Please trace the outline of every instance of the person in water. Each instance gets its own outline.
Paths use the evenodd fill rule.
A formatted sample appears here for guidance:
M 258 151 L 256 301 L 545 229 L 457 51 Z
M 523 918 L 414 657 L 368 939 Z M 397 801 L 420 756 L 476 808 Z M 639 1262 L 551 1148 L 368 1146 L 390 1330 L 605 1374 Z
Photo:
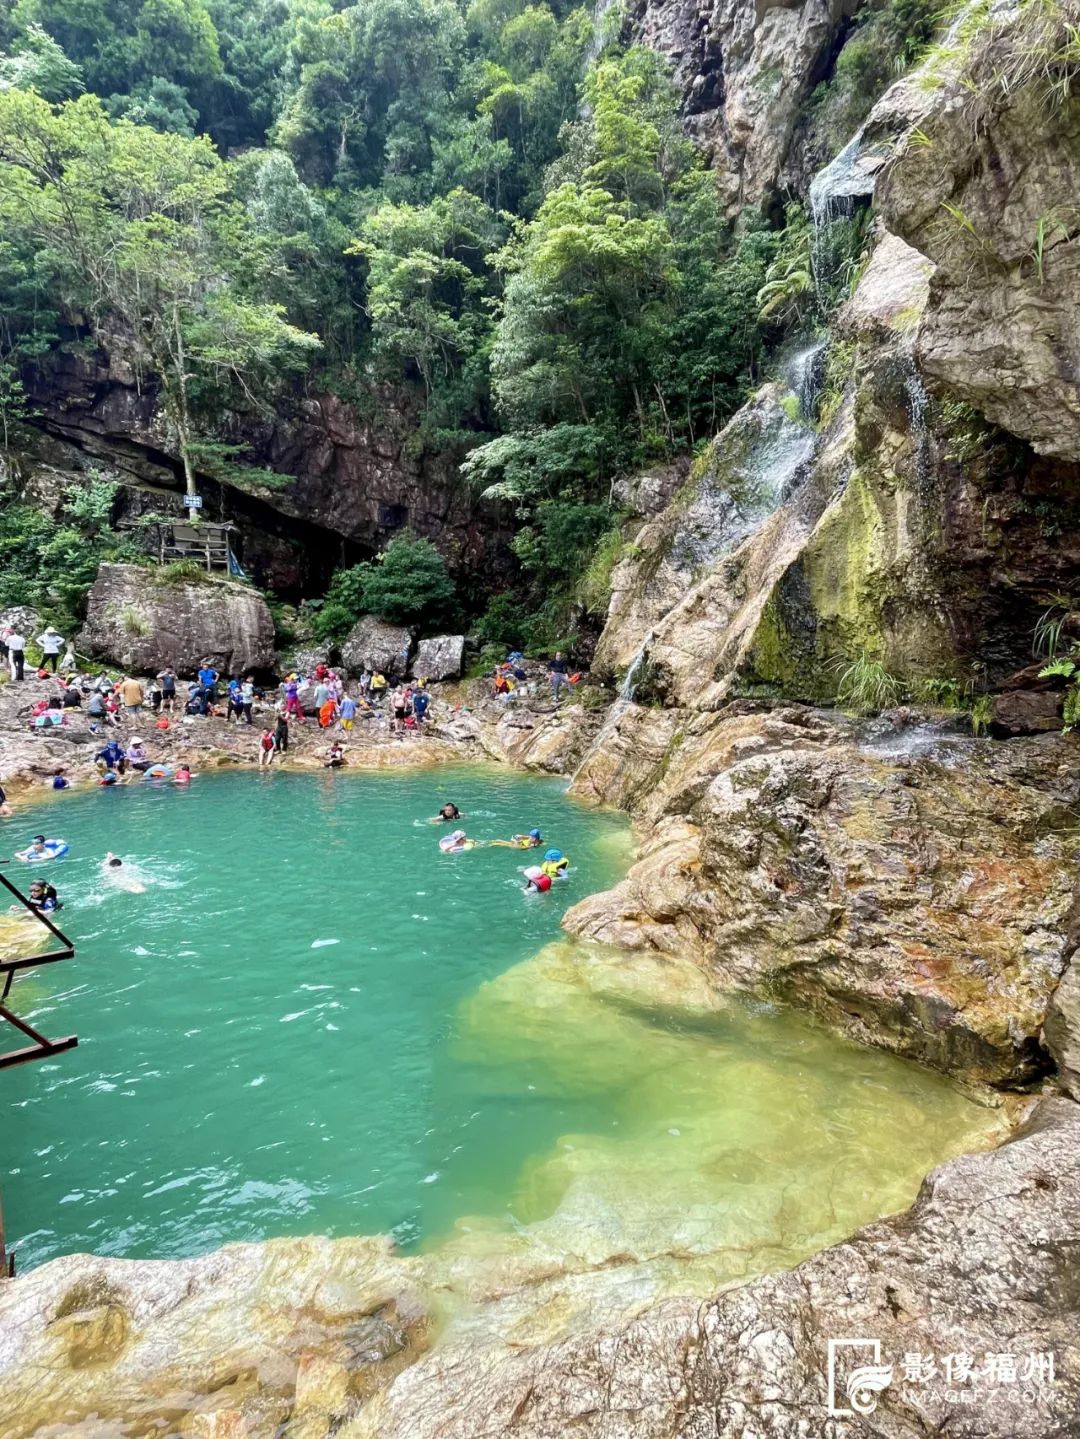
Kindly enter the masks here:
M 552 888 L 552 879 L 539 867 L 532 867 L 524 871 L 526 881 L 524 892 L 546 893 Z
M 30 905 L 36 910 L 43 913 L 47 913 L 55 911 L 62 907 L 56 889 L 44 880 L 35 880 L 31 883 L 28 897 Z
M 116 887 L 131 893 L 145 893 L 146 886 L 131 869 L 124 871 L 122 859 L 110 851 L 102 863 L 102 871 L 103 877 Z
M 439 841 L 440 847 L 445 853 L 460 853 L 472 847 L 473 842 L 469 841 L 464 830 L 460 829 Z
M 448 802 L 441 807 L 438 814 L 434 818 L 434 822 L 450 822 L 458 820 L 462 817 L 458 807 L 454 804 Z
M 173 778 L 175 784 L 182 785 L 190 783 L 192 776 L 189 765 L 185 763 L 178 764 Z
M 542 871 L 551 879 L 566 878 L 566 872 L 569 866 L 569 861 L 559 849 L 549 849 L 545 854 L 541 867 Z
M 61 791 L 69 787 L 69 783 L 64 774 L 64 770 L 62 766 L 57 766 L 54 771 L 53 777 L 51 783 L 51 788 L 57 791 Z
M 24 850 L 17 852 L 17 857 L 24 859 L 47 857 L 46 842 L 44 835 L 36 835 L 33 839 L 31 845 Z

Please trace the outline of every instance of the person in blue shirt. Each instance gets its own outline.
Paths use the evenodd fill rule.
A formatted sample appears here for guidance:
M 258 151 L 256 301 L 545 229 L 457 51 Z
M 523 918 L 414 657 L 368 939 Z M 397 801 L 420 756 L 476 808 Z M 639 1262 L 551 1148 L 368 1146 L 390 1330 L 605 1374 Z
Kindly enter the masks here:
M 234 717 L 239 724 L 243 711 L 241 692 L 241 683 L 239 677 L 234 676 L 228 680 L 226 723 Z
M 63 790 L 69 787 L 69 782 L 64 775 L 63 767 L 58 766 L 55 770 L 51 784 L 52 789 L 58 791 Z
M 219 673 L 210 665 L 209 661 L 204 661 L 203 665 L 198 672 L 198 679 L 200 684 L 207 693 L 208 699 L 212 701 L 214 697 L 214 689 Z
M 95 760 L 101 763 L 108 770 L 114 770 L 120 774 L 124 774 L 126 769 L 126 756 L 123 748 L 115 738 L 108 741 L 104 748 L 95 755 Z
M 430 702 L 430 696 L 422 689 L 418 689 L 413 693 L 412 700 L 413 713 L 417 726 L 422 726 L 425 720 L 426 712 Z

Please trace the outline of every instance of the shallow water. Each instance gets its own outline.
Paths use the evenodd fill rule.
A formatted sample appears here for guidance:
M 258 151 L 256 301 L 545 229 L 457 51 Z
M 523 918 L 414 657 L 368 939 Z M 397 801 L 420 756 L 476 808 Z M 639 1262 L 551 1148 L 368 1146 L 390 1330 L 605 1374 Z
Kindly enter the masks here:
M 188 792 L 144 786 L 69 796 L 0 830 L 6 852 L 40 825 L 71 842 L 71 856 L 50 866 L 79 956 L 17 983 L 16 1008 L 50 1034 L 79 1032 L 77 1051 L 0 1075 L 5 1216 L 23 1268 L 69 1250 L 157 1257 L 197 1253 L 228 1241 L 284 1234 L 392 1231 L 404 1247 L 496 1248 L 527 1239 L 591 1261 L 613 1253 L 702 1255 L 721 1250 L 724 1276 L 782 1263 L 910 1200 L 927 1167 L 988 1135 L 997 1119 L 936 1076 L 838 1040 L 796 1015 L 717 1001 L 691 966 L 593 953 L 557 941 L 564 907 L 615 879 L 627 863 L 627 831 L 620 817 L 577 808 L 558 783 L 498 770 L 442 770 L 435 774 L 203 777 Z M 460 804 L 469 834 L 487 839 L 536 825 L 572 858 L 571 878 L 546 897 L 521 893 L 521 853 L 491 847 L 445 857 L 426 818 L 448 797 Z M 147 883 L 143 894 L 103 886 L 98 865 L 106 847 L 121 852 Z

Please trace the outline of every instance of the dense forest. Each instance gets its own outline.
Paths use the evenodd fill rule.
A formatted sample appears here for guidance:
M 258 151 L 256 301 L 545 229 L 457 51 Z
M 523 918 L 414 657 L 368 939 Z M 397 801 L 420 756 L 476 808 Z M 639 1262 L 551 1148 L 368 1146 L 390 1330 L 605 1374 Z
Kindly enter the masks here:
M 581 609 L 602 607 L 619 536 L 612 477 L 703 445 L 744 398 L 769 349 L 846 295 L 860 256 L 856 232 L 824 288 L 811 277 L 809 225 L 800 204 L 780 195 L 769 213 L 725 214 L 713 176 L 680 125 L 677 94 L 660 57 L 629 42 L 618 7 L 573 8 L 564 0 L 366 0 L 348 6 L 305 0 L 7 0 L 0 21 L 0 414 L 5 448 L 18 448 L 27 368 L 65 337 L 84 337 L 153 379 L 189 488 L 201 472 L 240 487 L 276 483 L 222 438 L 221 416 L 270 405 L 283 390 L 330 389 L 362 407 L 388 382 L 415 390 L 422 407 L 415 445 L 454 455 L 463 483 L 513 511 L 519 577 L 509 592 L 472 596 L 464 608 L 485 639 L 558 638 Z M 865 10 L 810 108 L 824 158 L 932 32 L 926 0 L 894 0 Z M 73 605 L 103 547 L 120 544 L 103 523 L 105 493 L 90 488 L 59 523 L 8 505 L 0 537 L 10 588 L 48 564 L 63 571 Z M 395 549 L 420 611 L 450 616 L 455 608 L 440 558 L 403 537 Z M 371 566 L 340 572 L 313 623 L 334 638 L 372 585 Z

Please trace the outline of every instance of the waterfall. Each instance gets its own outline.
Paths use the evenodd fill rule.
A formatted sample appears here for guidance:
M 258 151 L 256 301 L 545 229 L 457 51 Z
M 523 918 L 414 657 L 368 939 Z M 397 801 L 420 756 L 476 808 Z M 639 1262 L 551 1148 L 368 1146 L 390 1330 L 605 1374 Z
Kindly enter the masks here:
M 606 19 L 610 11 L 621 4 L 621 0 L 595 0 L 593 15 L 592 33 L 586 52 L 586 65 L 591 64 L 597 60 L 606 43 Z
M 877 165 L 867 164 L 862 152 L 862 130 L 855 136 L 812 180 L 809 189 L 809 206 L 813 229 L 811 249 L 811 267 L 815 289 L 819 302 L 823 302 L 825 285 L 833 278 L 828 272 L 828 244 L 830 228 L 835 221 L 851 218 L 855 211 L 857 199 L 872 195 Z
M 792 355 L 784 366 L 784 378 L 788 389 L 798 399 L 800 415 L 804 420 L 812 421 L 824 377 L 825 357 L 828 343 L 826 339 L 821 339 Z
M 907 408 L 911 423 L 911 431 L 915 445 L 915 472 L 917 483 L 922 486 L 930 473 L 930 459 L 929 452 L 930 438 L 925 416 L 929 400 L 923 381 L 912 354 L 906 353 L 908 371 L 905 381 L 905 392 L 907 399 Z
M 631 661 L 628 667 L 619 692 L 619 699 L 627 704 L 633 702 L 637 675 L 645 661 L 647 650 L 654 637 L 654 631 L 650 630 L 645 637 Z

